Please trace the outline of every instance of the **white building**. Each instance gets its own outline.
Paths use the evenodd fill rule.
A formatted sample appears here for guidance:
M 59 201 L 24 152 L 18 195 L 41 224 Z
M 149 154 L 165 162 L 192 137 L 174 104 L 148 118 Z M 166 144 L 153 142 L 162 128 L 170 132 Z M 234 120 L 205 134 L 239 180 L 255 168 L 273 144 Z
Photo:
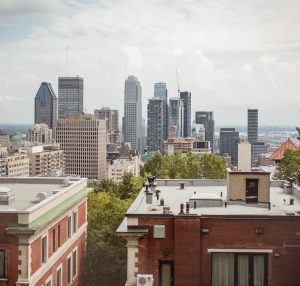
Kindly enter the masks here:
M 52 129 L 49 129 L 47 125 L 45 124 L 35 124 L 29 129 L 28 130 L 26 136 L 26 140 L 32 143 L 38 143 L 47 144 L 51 144 L 52 142 Z
M 243 141 L 238 144 L 238 170 L 241 171 L 251 171 L 251 145 L 250 143 L 246 141 Z

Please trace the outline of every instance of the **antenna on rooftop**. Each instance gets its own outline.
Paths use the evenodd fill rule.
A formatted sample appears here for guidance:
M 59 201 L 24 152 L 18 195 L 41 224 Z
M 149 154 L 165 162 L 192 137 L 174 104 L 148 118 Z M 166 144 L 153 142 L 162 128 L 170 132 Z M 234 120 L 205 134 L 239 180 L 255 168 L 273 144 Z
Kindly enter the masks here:
M 68 54 L 69 48 L 70 47 L 66 46 L 65 61 L 65 76 L 69 75 L 68 74 Z
M 176 66 L 176 71 L 177 85 L 178 96 L 180 97 L 180 88 L 179 81 L 178 70 Z

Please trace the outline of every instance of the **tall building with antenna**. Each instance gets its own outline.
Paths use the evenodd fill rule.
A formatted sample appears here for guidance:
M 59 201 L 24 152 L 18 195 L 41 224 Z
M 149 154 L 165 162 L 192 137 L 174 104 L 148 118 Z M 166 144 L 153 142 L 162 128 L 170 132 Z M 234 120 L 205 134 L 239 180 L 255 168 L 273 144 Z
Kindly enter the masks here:
M 132 149 L 138 150 L 142 154 L 143 148 L 142 119 L 142 88 L 138 78 L 131 74 L 125 81 L 124 100 L 124 111 L 123 126 L 124 142 L 130 143 Z
M 82 77 L 77 76 L 75 77 L 59 77 L 58 80 L 58 118 L 66 118 L 72 114 L 83 114 L 84 111 L 83 106 L 84 97 L 83 88 L 84 86 Z

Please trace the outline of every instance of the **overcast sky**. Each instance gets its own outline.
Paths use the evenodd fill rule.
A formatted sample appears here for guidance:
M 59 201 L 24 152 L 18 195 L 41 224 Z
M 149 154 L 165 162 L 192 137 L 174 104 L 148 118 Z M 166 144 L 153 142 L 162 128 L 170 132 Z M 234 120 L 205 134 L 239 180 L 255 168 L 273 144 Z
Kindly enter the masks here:
M 196 110 L 214 110 L 216 125 L 246 125 L 246 116 L 247 108 L 259 108 L 259 124 L 264 125 L 300 125 L 300 0 L 113 0 L 53 0 L 49 1 L 33 0 L 0 0 L 0 123 L 32 123 L 34 115 L 34 97 L 42 81 L 51 82 L 56 92 L 58 76 L 71 76 L 78 75 L 84 77 L 84 103 L 87 113 L 106 105 L 118 109 L 123 114 L 124 75 L 134 74 L 138 77 L 143 88 L 143 116 L 146 117 L 147 99 L 153 97 L 153 82 L 166 81 L 170 96 L 177 96 L 176 66 L 179 74 L 180 89 L 192 91 L 192 119 Z M 68 58 L 66 66 L 66 47 L 68 47 Z

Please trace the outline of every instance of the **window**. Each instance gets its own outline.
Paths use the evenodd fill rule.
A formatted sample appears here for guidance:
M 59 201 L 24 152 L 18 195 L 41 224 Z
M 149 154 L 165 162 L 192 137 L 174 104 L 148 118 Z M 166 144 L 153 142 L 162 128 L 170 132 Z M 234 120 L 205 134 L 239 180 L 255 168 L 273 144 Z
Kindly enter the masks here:
M 41 248 L 42 247 L 41 251 L 42 257 L 42 263 L 45 263 L 47 260 L 47 236 L 44 236 L 42 239 L 42 244 Z
M 62 267 L 60 266 L 61 267 L 57 269 L 56 280 L 56 286 L 62 286 Z
M 212 285 L 215 286 L 267 286 L 267 254 L 247 253 L 212 253 Z
M 73 212 L 73 232 L 75 233 L 77 232 L 78 224 L 78 217 L 77 210 Z
M 56 233 L 54 228 L 52 231 L 52 242 L 53 246 L 52 244 L 53 248 L 53 252 L 57 251 L 56 250 L 56 236 L 55 235 Z
M 77 251 L 75 251 L 77 250 L 73 251 L 72 258 L 73 262 L 72 260 L 73 264 L 72 266 L 73 268 L 73 272 L 72 270 L 73 277 L 75 277 L 77 273 Z
M 46 280 L 45 285 L 46 286 L 52 286 L 52 276 L 51 276 Z
M 5 252 L 6 251 L 2 250 L 0 252 L 0 278 L 5 278 Z
M 68 284 L 71 283 L 71 279 L 72 275 L 71 270 L 71 257 L 70 255 L 67 259 L 67 280 Z
M 72 237 L 71 236 L 71 232 L 72 224 L 71 220 L 72 220 L 71 216 L 68 216 L 68 224 L 67 228 L 68 234 L 68 238 Z
M 59 248 L 60 246 L 60 224 L 58 225 L 57 236 L 57 242 Z

